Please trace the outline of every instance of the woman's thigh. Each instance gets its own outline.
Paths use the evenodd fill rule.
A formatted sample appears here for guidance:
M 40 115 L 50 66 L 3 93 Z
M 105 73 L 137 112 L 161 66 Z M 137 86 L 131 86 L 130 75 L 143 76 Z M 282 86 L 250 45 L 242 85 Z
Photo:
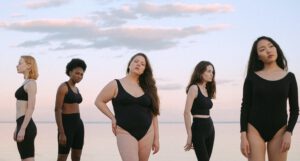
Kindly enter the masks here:
M 122 161 L 139 161 L 138 146 L 138 141 L 129 133 L 125 130 L 118 126 L 117 127 L 116 133 L 117 143 L 118 147 L 120 155 L 121 155 Z

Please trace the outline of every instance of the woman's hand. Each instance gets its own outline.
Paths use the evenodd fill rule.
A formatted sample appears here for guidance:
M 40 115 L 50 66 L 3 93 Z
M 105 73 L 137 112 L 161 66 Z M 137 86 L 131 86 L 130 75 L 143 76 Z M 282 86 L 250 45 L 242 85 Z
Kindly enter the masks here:
M 25 129 L 20 129 L 18 133 L 17 138 L 16 137 L 17 142 L 22 142 L 24 139 L 25 133 Z
M 153 154 L 156 154 L 159 150 L 160 146 L 159 143 L 159 139 L 156 137 L 154 137 L 154 139 L 152 147 Z
M 188 150 L 193 149 L 192 138 L 192 136 L 188 136 L 186 144 L 184 147 L 185 152 L 186 151 L 190 151 Z
M 242 154 L 247 158 L 249 158 L 250 154 L 250 147 L 246 134 L 246 132 L 245 132 L 241 134 L 241 148 L 240 146 Z
M 14 142 L 15 141 L 17 141 L 16 134 L 16 130 L 15 128 L 13 135 Z
M 286 152 L 290 149 L 291 143 L 291 134 L 292 136 L 291 132 L 288 131 L 284 133 L 283 138 L 282 145 L 281 146 L 281 150 L 282 152 Z
M 115 136 L 116 136 L 116 134 L 117 126 L 115 117 L 113 117 L 111 121 L 112 125 L 112 131 Z
M 66 145 L 67 141 L 66 135 L 63 133 L 59 133 L 59 136 L 58 141 L 60 145 Z

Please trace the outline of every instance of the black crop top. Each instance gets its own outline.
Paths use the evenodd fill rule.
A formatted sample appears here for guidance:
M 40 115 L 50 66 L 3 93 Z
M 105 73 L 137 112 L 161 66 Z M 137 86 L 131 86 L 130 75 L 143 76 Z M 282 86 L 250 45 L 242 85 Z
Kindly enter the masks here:
M 192 115 L 209 115 L 210 113 L 210 111 L 208 111 L 212 108 L 213 104 L 210 98 L 203 95 L 199 87 L 197 86 L 199 85 L 196 85 L 198 89 L 198 94 L 196 98 L 194 99 L 191 111 Z
M 15 93 L 15 97 L 17 100 L 21 100 L 28 101 L 28 95 L 24 88 L 24 85 L 23 85 L 17 89 Z
M 64 98 L 64 103 L 68 103 L 70 104 L 74 103 L 78 103 L 78 104 L 82 102 L 82 98 L 81 94 L 80 94 L 78 89 L 77 88 L 77 93 L 73 92 L 73 91 L 67 82 L 65 82 L 68 88 L 68 92 L 66 94 Z
M 280 124 L 287 125 L 287 131 L 292 132 L 295 125 L 297 121 L 299 112 L 298 97 L 298 91 L 296 79 L 293 73 L 289 72 L 284 78 L 277 80 L 273 81 L 267 80 L 261 77 L 254 73 L 250 73 L 246 78 L 244 83 L 243 92 L 243 97 L 241 109 L 241 115 L 240 119 L 241 131 L 247 131 L 247 124 L 253 122 L 265 122 L 270 123 L 270 127 L 274 124 Z M 289 119 L 287 120 L 288 117 L 287 112 L 287 98 L 289 101 Z

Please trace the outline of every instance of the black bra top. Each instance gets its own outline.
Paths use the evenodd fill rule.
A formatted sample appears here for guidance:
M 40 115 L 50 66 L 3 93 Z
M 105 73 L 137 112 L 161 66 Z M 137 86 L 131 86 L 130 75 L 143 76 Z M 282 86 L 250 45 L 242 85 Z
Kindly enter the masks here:
M 82 102 L 82 98 L 81 94 L 80 94 L 78 89 L 77 88 L 77 93 L 73 92 L 73 91 L 67 82 L 65 82 L 68 88 L 68 92 L 66 94 L 64 98 L 64 103 L 68 103 L 70 104 L 74 103 L 78 103 L 78 104 Z
M 196 98 L 194 99 L 191 111 L 192 115 L 209 115 L 210 113 L 210 111 L 208 111 L 212 108 L 213 104 L 210 98 L 203 95 L 201 91 L 198 86 L 197 84 L 198 92 L 198 94 Z
M 21 100 L 28 101 L 28 95 L 24 88 L 24 85 L 23 85 L 17 89 L 15 93 L 15 97 L 17 100 Z

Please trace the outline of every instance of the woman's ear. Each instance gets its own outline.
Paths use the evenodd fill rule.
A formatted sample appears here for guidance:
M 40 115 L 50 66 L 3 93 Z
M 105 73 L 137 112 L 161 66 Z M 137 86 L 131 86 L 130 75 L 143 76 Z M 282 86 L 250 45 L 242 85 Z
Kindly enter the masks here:
M 26 64 L 28 70 L 31 71 L 32 65 L 28 64 Z

